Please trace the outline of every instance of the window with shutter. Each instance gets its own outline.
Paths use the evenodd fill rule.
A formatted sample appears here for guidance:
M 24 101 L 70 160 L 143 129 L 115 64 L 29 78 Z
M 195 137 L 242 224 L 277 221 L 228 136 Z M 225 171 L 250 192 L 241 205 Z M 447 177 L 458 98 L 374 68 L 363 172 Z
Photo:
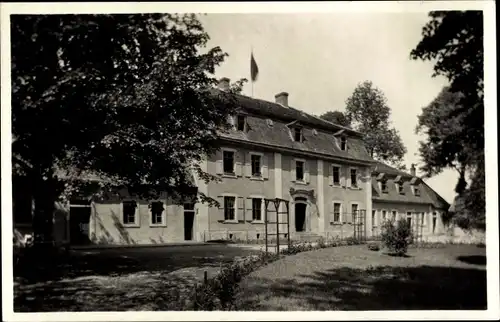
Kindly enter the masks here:
M 261 166 L 261 157 L 260 155 L 252 154 L 251 157 L 251 164 L 252 176 L 255 177 L 259 177 L 259 179 L 262 175 Z
M 236 197 L 232 196 L 225 196 L 224 199 L 224 220 L 234 220 L 236 219 L 235 215 L 236 209 L 236 204 L 235 206 L 236 201 Z
M 340 171 L 340 167 L 338 166 L 333 166 L 332 173 L 332 178 L 334 187 L 335 186 L 340 186 L 340 176 L 341 178 Z
M 336 223 L 340 223 L 341 221 L 341 203 L 335 202 L 334 201 L 333 208 L 333 222 Z
M 234 167 L 235 153 L 232 151 L 223 151 L 223 170 L 225 174 L 229 174 L 234 175 L 235 173 L 235 165 Z
M 260 198 L 253 198 L 252 201 L 252 220 L 255 221 L 261 221 L 262 219 L 262 199 Z

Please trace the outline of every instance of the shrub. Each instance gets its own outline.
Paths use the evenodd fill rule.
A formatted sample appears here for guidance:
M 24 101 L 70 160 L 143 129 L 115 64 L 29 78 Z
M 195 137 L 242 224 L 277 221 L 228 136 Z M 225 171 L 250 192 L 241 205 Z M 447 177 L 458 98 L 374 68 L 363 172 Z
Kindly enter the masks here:
M 407 220 L 403 219 L 396 222 L 392 221 L 387 221 L 382 225 L 382 229 L 381 238 L 383 243 L 390 251 L 399 256 L 405 255 L 408 249 L 408 246 L 412 238 L 412 234 L 410 224 Z
M 379 245 L 378 243 L 370 242 L 372 243 L 368 243 L 368 249 L 374 251 L 379 251 L 380 249 Z

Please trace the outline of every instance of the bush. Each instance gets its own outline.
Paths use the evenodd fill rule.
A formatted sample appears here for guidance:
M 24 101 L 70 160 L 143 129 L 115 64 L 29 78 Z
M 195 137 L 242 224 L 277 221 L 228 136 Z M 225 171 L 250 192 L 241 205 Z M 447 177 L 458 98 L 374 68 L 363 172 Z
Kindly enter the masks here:
M 374 251 L 379 251 L 380 249 L 379 245 L 378 243 L 370 242 L 372 243 L 368 243 L 368 249 Z
M 382 229 L 381 238 L 383 243 L 390 251 L 396 255 L 401 256 L 406 255 L 408 248 L 408 246 L 412 238 L 412 233 L 411 229 L 410 224 L 407 220 L 403 219 L 396 222 L 392 221 L 387 221 L 382 225 Z

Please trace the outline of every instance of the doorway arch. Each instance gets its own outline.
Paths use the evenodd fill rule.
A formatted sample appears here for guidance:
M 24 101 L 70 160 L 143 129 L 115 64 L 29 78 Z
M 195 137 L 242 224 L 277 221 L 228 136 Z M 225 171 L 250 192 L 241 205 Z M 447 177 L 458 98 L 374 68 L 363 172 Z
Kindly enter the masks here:
M 308 203 L 306 198 L 302 197 L 296 197 L 294 200 L 294 223 L 295 231 L 298 232 L 303 232 L 308 231 L 309 226 L 308 223 L 309 218 L 308 213 Z

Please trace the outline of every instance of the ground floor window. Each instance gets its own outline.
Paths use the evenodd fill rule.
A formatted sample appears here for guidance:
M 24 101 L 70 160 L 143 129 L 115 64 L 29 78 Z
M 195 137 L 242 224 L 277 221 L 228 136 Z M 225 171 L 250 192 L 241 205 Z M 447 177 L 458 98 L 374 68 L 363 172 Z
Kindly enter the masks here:
M 232 196 L 225 196 L 224 199 L 224 220 L 235 220 L 235 204 L 236 198 Z
M 434 212 L 432 214 L 432 232 L 434 233 L 436 228 L 437 214 L 438 213 Z
M 252 201 L 252 220 L 254 221 L 258 221 L 262 220 L 262 199 L 260 198 L 253 198 Z
M 134 224 L 136 221 L 136 213 L 137 203 L 134 201 L 123 201 L 123 223 L 126 224 Z
M 154 224 L 163 224 L 163 218 L 164 206 L 163 202 L 158 201 L 156 202 L 152 202 L 150 205 L 151 223 Z
M 341 219 L 340 217 L 341 215 L 341 204 L 339 203 L 334 203 L 333 206 L 333 222 L 338 223 L 340 223 Z

